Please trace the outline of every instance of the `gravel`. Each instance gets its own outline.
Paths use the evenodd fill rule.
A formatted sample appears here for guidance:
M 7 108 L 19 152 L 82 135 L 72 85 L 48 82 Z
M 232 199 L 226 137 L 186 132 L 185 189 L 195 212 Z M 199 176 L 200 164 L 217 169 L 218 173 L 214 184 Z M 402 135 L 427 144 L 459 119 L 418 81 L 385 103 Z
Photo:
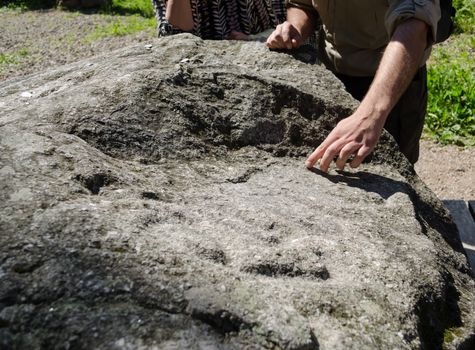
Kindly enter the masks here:
M 116 36 L 92 40 L 90 36 L 100 28 L 111 24 L 127 16 L 115 16 L 93 13 L 70 12 L 55 9 L 39 11 L 29 11 L 7 10 L 0 10 L 0 53 L 14 58 L 15 62 L 0 65 L 0 80 L 24 75 L 43 70 L 52 66 L 61 65 L 140 42 L 145 42 L 153 38 L 155 32 L 153 28 L 130 35 L 124 36 Z

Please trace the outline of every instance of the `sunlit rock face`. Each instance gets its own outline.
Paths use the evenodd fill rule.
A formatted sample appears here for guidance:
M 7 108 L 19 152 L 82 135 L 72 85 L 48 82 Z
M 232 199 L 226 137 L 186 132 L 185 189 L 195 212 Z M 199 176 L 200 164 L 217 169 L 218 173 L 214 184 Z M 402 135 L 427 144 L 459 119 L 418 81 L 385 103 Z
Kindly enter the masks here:
M 186 35 L 152 41 L 152 47 L 130 47 L 105 55 L 0 84 L 0 349 L 354 349 L 471 349 L 475 344 L 474 319 L 474 285 L 455 227 L 438 200 L 419 180 L 390 137 L 385 133 L 370 162 L 352 171 L 321 173 L 303 168 L 305 157 L 356 104 L 332 75 L 321 66 L 305 64 L 284 53 L 270 52 L 261 43 L 208 42 Z

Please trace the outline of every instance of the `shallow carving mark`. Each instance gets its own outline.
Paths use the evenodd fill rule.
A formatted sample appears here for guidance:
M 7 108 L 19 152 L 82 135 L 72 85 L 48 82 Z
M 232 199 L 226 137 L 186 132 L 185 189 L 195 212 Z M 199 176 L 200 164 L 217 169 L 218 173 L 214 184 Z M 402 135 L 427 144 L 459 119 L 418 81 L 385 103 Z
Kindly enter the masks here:
M 160 196 L 156 193 L 151 191 L 145 191 L 143 192 L 142 193 L 142 198 L 146 199 L 159 200 L 160 200 Z
M 42 266 L 43 262 L 39 260 L 37 261 L 30 261 L 26 260 L 28 261 L 21 261 L 16 263 L 12 266 L 12 270 L 17 273 L 20 274 L 31 273 L 35 271 L 38 268 Z
M 252 125 L 242 127 L 239 133 L 234 133 L 238 136 L 233 139 L 232 146 L 234 148 L 239 148 L 250 145 L 255 146 L 263 144 L 269 144 L 273 145 L 278 144 L 284 141 L 286 126 L 284 120 L 278 120 L 262 119 L 257 121 Z
M 159 191 L 144 191 L 140 194 L 143 199 L 147 199 L 165 202 L 169 202 L 171 201 L 171 197 L 167 194 L 163 192 Z
M 261 169 L 253 167 L 252 168 L 246 169 L 242 174 L 232 177 L 226 179 L 227 181 L 235 184 L 240 183 L 244 183 L 248 181 L 252 175 L 253 175 L 263 170 Z
M 243 319 L 236 315 L 226 310 L 213 310 L 213 312 L 202 310 L 196 310 L 198 309 L 192 311 L 192 317 L 206 323 L 210 325 L 214 328 L 220 333 L 225 334 L 234 332 L 238 332 L 243 329 L 249 329 L 253 327 L 246 323 Z
M 281 243 L 281 239 L 278 236 L 274 235 L 270 235 L 265 237 L 264 236 L 264 241 L 271 245 L 276 245 Z
M 308 120 L 315 120 L 325 113 L 325 105 L 310 94 L 301 91 L 292 86 L 287 86 L 275 83 L 271 86 L 272 92 L 275 97 L 273 108 L 272 110 L 273 114 L 281 114 L 284 108 L 297 108 L 300 116 Z
M 197 250 L 197 254 L 201 257 L 223 265 L 227 265 L 227 260 L 225 252 L 223 250 L 215 248 L 209 248 L 199 247 Z
M 80 174 L 76 176 L 76 180 L 78 181 L 85 187 L 94 195 L 98 195 L 102 187 L 107 186 L 117 181 L 117 179 L 109 174 L 105 173 L 97 173 L 90 175 L 84 175 Z
M 327 280 L 330 276 L 326 266 L 319 264 L 311 268 L 303 268 L 292 262 L 286 263 L 280 263 L 272 261 L 261 262 L 261 263 L 247 265 L 240 269 L 244 272 L 262 275 L 272 277 L 303 277 L 316 278 L 324 280 Z
M 208 153 L 213 146 L 224 146 L 223 151 L 234 150 L 249 146 L 255 146 L 278 156 L 303 154 L 307 151 L 293 148 L 315 143 L 314 136 L 310 137 L 305 129 L 308 121 L 318 119 L 325 113 L 332 113 L 319 98 L 291 86 L 286 86 L 274 81 L 253 74 L 240 72 L 226 73 L 219 72 L 223 67 L 217 67 L 199 74 L 191 74 L 181 71 L 173 75 L 160 78 L 166 89 L 151 89 L 145 85 L 142 87 L 144 99 L 153 103 L 145 103 L 141 100 L 132 105 L 123 103 L 109 112 L 94 110 L 83 110 L 68 117 L 71 121 L 67 132 L 76 135 L 108 155 L 120 159 L 129 159 L 133 157 L 147 160 L 152 163 L 164 158 L 196 158 Z M 111 101 L 117 98 L 113 93 L 104 92 Z

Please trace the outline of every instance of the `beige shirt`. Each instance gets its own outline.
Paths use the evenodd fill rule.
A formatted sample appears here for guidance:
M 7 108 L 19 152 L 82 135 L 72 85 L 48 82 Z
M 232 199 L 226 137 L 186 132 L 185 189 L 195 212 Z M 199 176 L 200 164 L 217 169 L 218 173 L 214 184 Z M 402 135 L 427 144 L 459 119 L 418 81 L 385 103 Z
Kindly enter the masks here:
M 305 0 L 287 0 L 287 7 L 297 7 L 312 11 L 316 10 L 322 20 L 324 32 L 324 48 L 321 48 L 320 56 L 333 70 L 339 73 L 355 76 L 374 76 L 385 48 L 398 24 L 410 18 L 416 18 L 423 21 L 429 25 L 432 36 L 429 40 L 436 37 L 437 23 L 440 17 L 439 0 Z M 422 66 L 430 55 L 430 45 L 426 49 Z

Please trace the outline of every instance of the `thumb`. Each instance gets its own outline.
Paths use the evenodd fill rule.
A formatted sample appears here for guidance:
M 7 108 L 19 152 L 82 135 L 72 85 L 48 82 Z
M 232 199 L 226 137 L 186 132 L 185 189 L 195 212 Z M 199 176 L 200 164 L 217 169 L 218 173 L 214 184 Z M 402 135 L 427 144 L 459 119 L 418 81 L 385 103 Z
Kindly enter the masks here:
M 294 26 L 290 32 L 291 41 L 292 45 L 293 48 L 297 48 L 301 45 L 302 39 L 301 35 L 298 30 L 297 30 Z

